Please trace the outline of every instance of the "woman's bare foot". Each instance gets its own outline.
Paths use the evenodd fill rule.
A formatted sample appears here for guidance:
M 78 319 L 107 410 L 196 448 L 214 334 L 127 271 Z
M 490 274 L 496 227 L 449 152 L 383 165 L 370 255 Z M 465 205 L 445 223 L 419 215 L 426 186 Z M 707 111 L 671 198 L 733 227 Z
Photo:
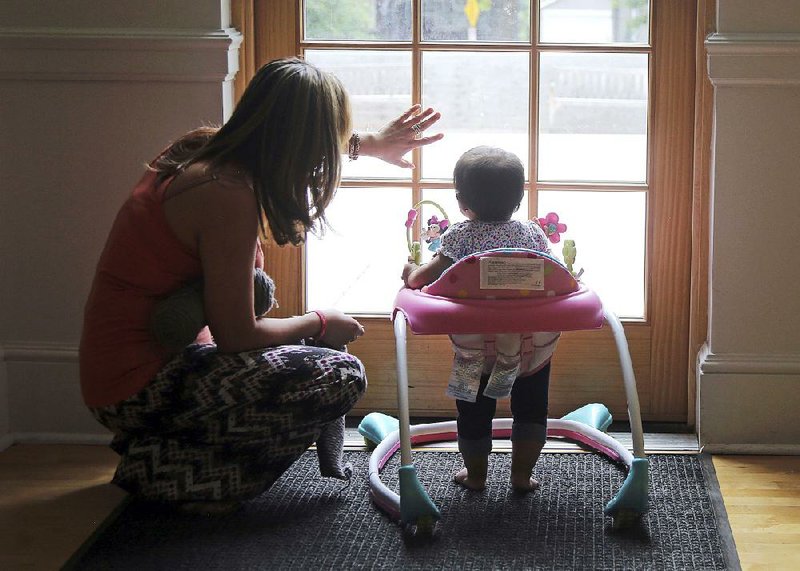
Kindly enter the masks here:
M 528 493 L 534 491 L 540 487 L 539 482 L 533 478 L 527 475 L 511 475 L 511 485 L 514 491 L 522 493 Z
M 468 469 L 465 467 L 454 475 L 454 482 L 471 490 L 478 491 L 484 490 L 486 486 L 486 477 L 482 478 L 469 477 Z

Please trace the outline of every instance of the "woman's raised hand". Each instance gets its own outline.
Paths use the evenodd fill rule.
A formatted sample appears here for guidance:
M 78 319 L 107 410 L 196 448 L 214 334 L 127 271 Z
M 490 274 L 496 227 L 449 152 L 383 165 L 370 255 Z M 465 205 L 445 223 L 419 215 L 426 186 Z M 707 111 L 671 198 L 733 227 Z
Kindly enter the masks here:
M 414 168 L 414 164 L 403 158 L 412 149 L 433 143 L 445 136 L 441 133 L 430 136 L 424 136 L 425 131 L 440 119 L 440 113 L 428 108 L 423 111 L 420 105 L 414 105 L 397 118 L 386 125 L 377 133 L 363 135 L 361 140 L 360 153 L 366 155 L 379 158 L 389 163 L 405 168 Z
M 364 334 L 364 328 L 358 321 L 338 310 L 334 309 L 326 309 L 321 312 L 325 315 L 326 321 L 326 330 L 323 336 L 319 340 L 327 346 L 334 348 L 339 348 L 355 341 L 359 337 Z

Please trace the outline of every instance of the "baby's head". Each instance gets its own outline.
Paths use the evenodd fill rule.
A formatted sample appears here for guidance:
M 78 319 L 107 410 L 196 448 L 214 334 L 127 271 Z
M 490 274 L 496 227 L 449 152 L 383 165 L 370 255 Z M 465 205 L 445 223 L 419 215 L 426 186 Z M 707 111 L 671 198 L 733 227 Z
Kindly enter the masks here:
M 459 205 L 463 211 L 467 210 L 473 213 L 475 219 L 482 221 L 504 221 L 509 220 L 518 207 L 524 195 L 524 168 L 519 158 L 514 154 L 499 148 L 484 146 L 479 146 L 465 152 L 456 163 L 454 170 L 454 184 Z

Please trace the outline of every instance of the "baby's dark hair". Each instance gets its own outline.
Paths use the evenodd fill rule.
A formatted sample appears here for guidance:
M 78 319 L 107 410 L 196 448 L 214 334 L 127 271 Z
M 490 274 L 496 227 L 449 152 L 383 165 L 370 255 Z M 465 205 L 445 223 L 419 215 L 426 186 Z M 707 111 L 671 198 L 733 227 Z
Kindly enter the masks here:
M 512 153 L 499 148 L 484 146 L 479 146 L 465 152 L 456 163 L 454 170 L 454 185 L 462 205 L 472 210 L 480 221 L 502 221 L 509 220 L 518 207 L 524 195 L 524 168 L 519 158 Z

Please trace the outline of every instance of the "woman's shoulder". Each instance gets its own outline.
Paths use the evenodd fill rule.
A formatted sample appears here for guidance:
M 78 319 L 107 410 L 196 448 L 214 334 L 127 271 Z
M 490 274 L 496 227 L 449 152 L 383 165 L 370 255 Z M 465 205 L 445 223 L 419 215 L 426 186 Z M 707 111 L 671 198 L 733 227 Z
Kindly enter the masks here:
M 206 167 L 207 171 L 212 175 L 223 185 L 252 190 L 253 186 L 252 178 L 249 172 L 241 166 L 233 164 L 226 164 L 218 167 Z
M 246 178 L 233 170 L 227 169 L 215 169 L 200 164 L 189 166 L 172 180 L 163 197 L 163 212 L 168 224 L 179 239 L 194 249 L 197 236 L 205 233 L 209 228 L 242 226 L 243 221 L 250 221 L 254 224 L 253 231 L 257 233 L 258 205 L 255 195 Z
M 225 165 L 217 166 L 204 163 L 195 163 L 175 174 L 165 192 L 164 199 L 168 200 L 193 189 L 202 189 L 207 190 L 222 187 L 252 190 L 252 181 L 247 173 L 233 165 Z

